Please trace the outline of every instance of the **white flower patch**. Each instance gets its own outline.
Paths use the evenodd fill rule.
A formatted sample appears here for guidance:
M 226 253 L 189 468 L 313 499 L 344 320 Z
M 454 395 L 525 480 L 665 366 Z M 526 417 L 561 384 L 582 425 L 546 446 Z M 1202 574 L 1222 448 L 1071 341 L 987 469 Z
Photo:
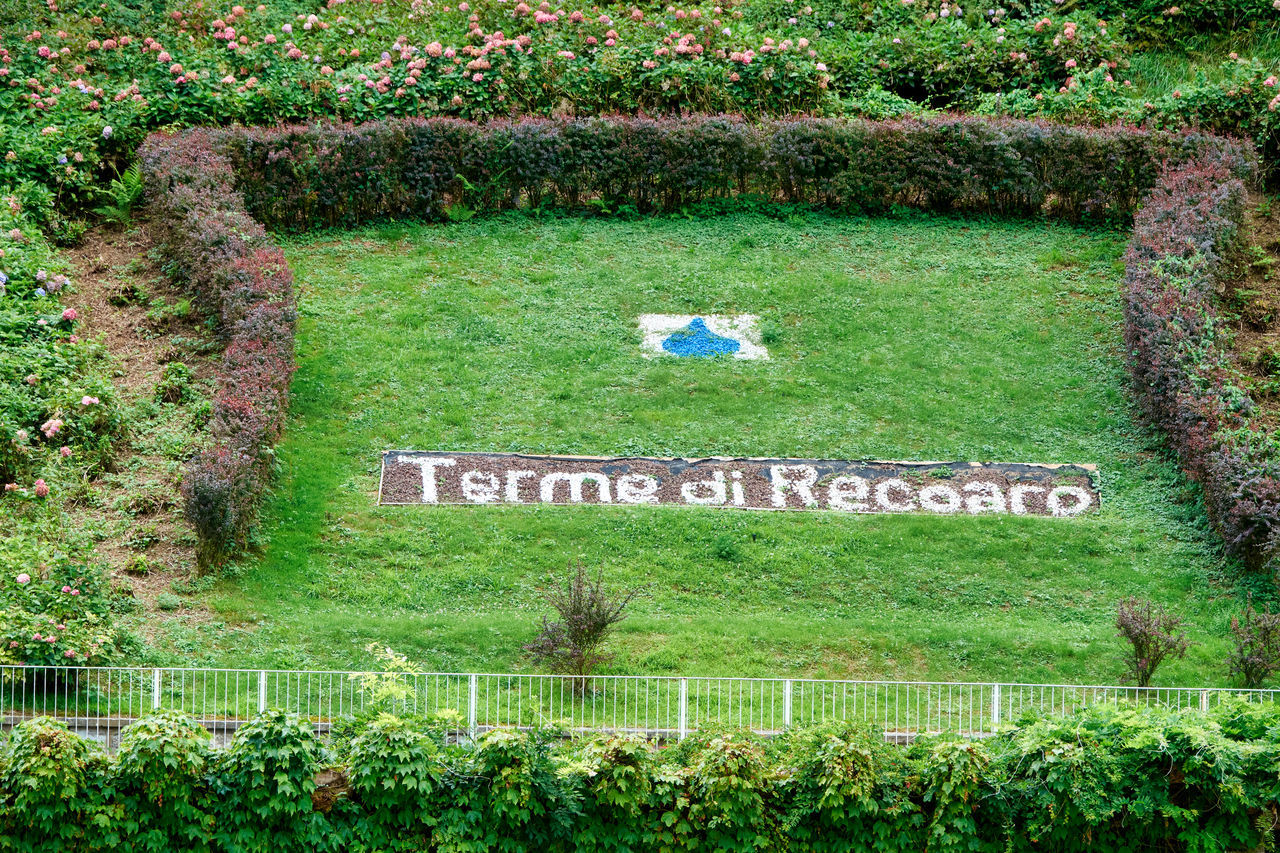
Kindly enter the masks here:
M 731 315 L 700 315 L 646 314 L 638 317 L 642 336 L 642 355 L 648 359 L 655 356 L 698 357 L 730 356 L 737 359 L 769 359 L 768 351 L 761 343 L 758 316 L 751 314 Z

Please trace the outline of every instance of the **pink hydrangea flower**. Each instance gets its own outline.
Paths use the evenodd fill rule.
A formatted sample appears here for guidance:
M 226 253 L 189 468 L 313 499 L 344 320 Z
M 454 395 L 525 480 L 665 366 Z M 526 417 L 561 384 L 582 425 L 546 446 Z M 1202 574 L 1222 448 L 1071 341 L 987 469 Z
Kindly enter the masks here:
M 82 406 L 90 406 L 99 404 L 99 398 L 86 395 L 82 397 L 80 402 Z
M 78 314 L 74 308 L 67 308 L 62 313 L 62 319 L 66 321 L 72 321 L 77 320 Z
M 17 575 L 15 579 L 18 584 L 25 585 L 31 581 L 30 575 L 24 572 Z
M 69 458 L 72 454 L 72 449 L 68 446 L 62 446 L 60 449 L 60 453 L 63 458 Z
M 49 487 L 43 479 L 36 479 L 34 490 L 37 497 L 42 498 L 47 497 L 50 491 Z

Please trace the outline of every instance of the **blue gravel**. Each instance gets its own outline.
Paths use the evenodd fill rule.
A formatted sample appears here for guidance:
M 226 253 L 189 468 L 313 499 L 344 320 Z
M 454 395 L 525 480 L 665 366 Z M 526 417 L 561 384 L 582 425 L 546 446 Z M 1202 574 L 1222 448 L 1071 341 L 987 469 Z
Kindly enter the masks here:
M 694 318 L 687 326 L 664 339 L 662 345 L 664 350 L 678 356 L 687 357 L 711 357 L 735 353 L 740 349 L 741 343 L 735 339 L 715 334 L 709 330 L 702 318 Z

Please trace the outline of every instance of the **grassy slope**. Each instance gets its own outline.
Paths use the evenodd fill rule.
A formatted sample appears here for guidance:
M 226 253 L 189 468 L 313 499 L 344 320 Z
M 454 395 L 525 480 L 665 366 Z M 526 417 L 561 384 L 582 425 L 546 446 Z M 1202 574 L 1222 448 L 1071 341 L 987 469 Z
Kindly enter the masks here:
M 368 640 L 383 640 L 433 669 L 522 669 L 519 651 L 544 609 L 538 593 L 571 559 L 602 567 L 616 584 L 649 584 L 619 636 L 616 672 L 1105 681 L 1119 677 L 1112 619 L 1118 597 L 1143 593 L 1186 614 L 1200 646 L 1157 681 L 1219 682 L 1229 601 L 1214 600 L 1202 519 L 1167 465 L 1149 459 L 1131 431 L 1118 352 L 1117 235 L 1051 226 L 920 219 L 774 221 L 741 215 L 701 221 L 498 220 L 439 227 L 393 227 L 295 243 L 288 251 L 302 289 L 301 358 L 278 492 L 268 508 L 264 551 L 239 580 L 215 593 L 214 604 L 233 623 L 254 617 L 256 631 L 209 631 L 206 661 L 284 666 L 353 665 Z M 1104 511 L 1085 520 L 860 516 L 639 508 L 375 508 L 378 452 L 409 447 L 601 454 L 727 454 L 1099 462 L 1103 467 Z M 769 362 L 642 360 L 633 323 L 640 312 L 749 312 L 780 331 Z
M 1264 63 L 1280 62 L 1280 27 L 1247 32 L 1207 33 L 1183 39 L 1179 44 L 1136 52 L 1130 57 L 1130 69 L 1124 73 L 1134 82 L 1133 96 L 1137 98 L 1149 99 L 1169 94 L 1179 87 L 1193 85 L 1200 78 L 1214 83 L 1224 79 L 1220 64 L 1227 61 L 1232 53 L 1247 59 L 1254 58 Z

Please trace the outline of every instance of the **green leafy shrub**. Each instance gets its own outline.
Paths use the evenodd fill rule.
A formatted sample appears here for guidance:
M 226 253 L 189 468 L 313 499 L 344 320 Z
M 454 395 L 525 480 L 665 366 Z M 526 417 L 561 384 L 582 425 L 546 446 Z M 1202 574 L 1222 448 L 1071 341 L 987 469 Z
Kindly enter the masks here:
M 581 804 L 573 835 L 577 849 L 584 851 L 629 850 L 642 849 L 645 836 L 645 815 L 654 787 L 654 755 L 650 745 L 638 736 L 602 735 L 586 740 L 559 770 L 565 778 L 578 786 L 575 797 Z
M 334 839 L 328 831 L 325 816 L 313 811 L 312 794 L 316 788 L 315 773 L 323 767 L 325 753 L 310 722 L 276 709 L 258 716 L 237 730 L 230 746 L 218 759 L 214 768 L 212 794 L 215 802 L 214 843 L 225 849 L 269 853 L 280 851 L 321 851 L 331 849 Z
M 157 382 L 154 392 L 156 400 L 160 402 L 175 403 L 187 402 L 193 395 L 193 390 L 191 386 L 192 374 L 189 367 L 181 362 L 170 362 L 164 366 L 161 377 Z
M 1212 722 L 1198 715 L 1122 706 L 1100 708 L 1066 718 L 1047 718 L 1025 725 L 997 745 L 990 775 L 1001 781 L 1016 844 L 1064 850 L 1087 836 L 1098 849 L 1149 849 L 1174 842 L 1178 849 L 1235 850 L 1258 846 L 1262 836 L 1250 809 L 1273 809 L 1274 789 L 1260 783 L 1251 754 L 1253 748 L 1225 737 Z
M 989 797 L 991 780 L 988 771 L 991 759 L 986 747 L 980 743 L 943 739 L 929 747 L 922 773 L 922 797 L 927 817 L 926 842 L 928 851 L 1001 851 L 1004 846 L 1000 841 L 1000 827 L 991 811 L 982 808 L 983 801 Z
M 779 847 L 783 841 L 778 815 L 778 791 L 770 771 L 763 746 L 754 738 L 737 734 L 710 737 L 696 750 L 685 777 L 688 822 L 702 831 L 693 835 L 706 849 L 740 851 Z M 685 797 L 679 797 L 673 807 L 678 809 Z
M 439 789 L 447 768 L 436 740 L 415 726 L 412 722 L 381 713 L 350 744 L 347 760 L 351 768 L 350 782 L 353 795 L 358 798 L 366 816 L 357 833 L 358 840 L 372 849 L 416 851 L 428 848 L 437 820 L 436 811 L 439 806 Z
M 6 849 L 28 853 L 57 853 L 87 849 L 90 842 L 100 837 L 101 825 L 118 816 L 105 806 L 113 796 L 110 759 L 95 745 L 70 732 L 63 723 L 47 718 L 37 718 L 17 725 L 0 748 L 0 834 Z
M 599 735 L 581 740 L 495 729 L 473 742 L 441 744 L 412 720 L 377 716 L 348 744 L 341 769 L 331 771 L 308 723 L 274 710 L 244 725 L 225 755 L 210 751 L 207 736 L 193 720 L 168 713 L 153 715 L 126 729 L 117 760 L 47 719 L 25 722 L 0 749 L 0 842 L 17 851 L 184 850 L 236 853 L 298 850 L 383 851 L 654 851 L 789 850 L 797 853 L 1052 850 L 1242 850 L 1266 848 L 1280 803 L 1274 772 L 1280 749 L 1280 713 L 1274 705 L 1228 699 L 1209 716 L 1119 703 L 1064 716 L 1029 717 L 982 742 L 922 735 L 909 748 L 887 745 L 880 732 L 849 724 L 794 729 L 771 741 L 736 731 L 698 733 L 675 745 L 659 746 L 633 736 Z
M 35 667 L 78 665 L 106 665 L 116 661 L 126 638 L 112 625 L 110 588 L 101 567 L 89 561 L 89 544 L 72 540 L 56 542 L 26 524 L 12 535 L 0 537 L 0 615 L 0 662 Z
M 841 838 L 870 838 L 882 821 L 881 810 L 891 814 L 912 807 L 905 803 L 893 803 L 895 792 L 892 782 L 902 782 L 901 777 L 886 775 L 901 751 L 873 738 L 864 727 L 844 724 L 801 728 L 787 732 L 777 745 L 785 761 L 788 809 L 782 825 L 786 836 L 802 842 L 812 851 L 834 851 L 842 849 Z M 901 839 L 906 847 L 922 847 L 922 840 L 913 836 L 914 843 Z
M 195 851 L 208 850 L 213 824 L 206 796 L 205 778 L 212 761 L 208 731 L 189 717 L 175 712 L 159 712 L 130 724 L 122 733 L 115 772 L 116 797 L 122 808 L 120 827 L 122 834 L 132 839 L 133 850 L 161 853 L 173 850 Z
M 450 772 L 441 778 L 443 800 L 433 841 L 441 849 L 457 851 L 542 851 L 571 837 L 573 811 L 568 797 L 569 787 L 551 762 L 549 738 L 500 728 L 481 735 L 473 749 L 464 751 Z

